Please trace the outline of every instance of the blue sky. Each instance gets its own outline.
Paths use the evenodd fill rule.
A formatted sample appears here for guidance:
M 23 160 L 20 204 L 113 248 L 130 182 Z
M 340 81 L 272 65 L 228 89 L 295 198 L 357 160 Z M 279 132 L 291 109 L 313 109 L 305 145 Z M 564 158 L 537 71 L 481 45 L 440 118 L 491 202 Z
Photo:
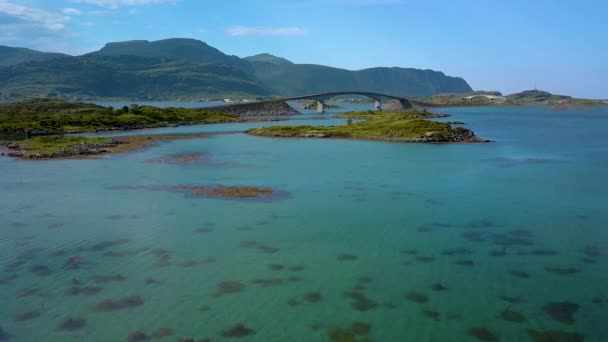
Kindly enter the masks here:
M 263 52 L 275 54 L 299 63 L 315 63 L 351 69 L 359 69 L 376 66 L 396 66 L 440 70 L 449 75 L 464 77 L 474 89 L 493 90 L 510 93 L 536 87 L 548 91 L 582 97 L 608 98 L 608 0 L 467 1 L 447 0 L 255 0 L 31 0 L 0 0 L 0 44 L 76 54 L 97 50 L 107 42 L 137 39 L 154 40 L 173 37 L 188 37 L 202 40 L 227 53 L 242 57 Z

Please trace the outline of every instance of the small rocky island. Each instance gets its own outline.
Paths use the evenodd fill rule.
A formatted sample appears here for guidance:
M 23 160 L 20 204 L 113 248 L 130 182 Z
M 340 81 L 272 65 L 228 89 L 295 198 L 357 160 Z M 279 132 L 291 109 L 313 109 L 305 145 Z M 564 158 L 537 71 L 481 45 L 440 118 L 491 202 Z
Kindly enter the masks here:
M 348 123 L 344 125 L 332 126 L 310 126 L 306 125 L 296 126 L 276 126 L 248 129 L 246 133 L 258 136 L 274 137 L 327 138 L 333 138 L 390 141 L 395 142 L 450 143 L 490 142 L 490 140 L 479 138 L 471 130 L 461 127 L 452 127 L 450 123 L 432 121 L 427 119 L 431 118 L 446 117 L 446 114 L 436 114 L 425 111 L 412 110 L 401 112 L 376 112 L 372 111 L 366 112 L 352 112 L 340 114 L 335 117 L 348 118 Z M 364 120 L 353 124 L 352 119 Z
M 96 158 L 109 153 L 121 153 L 128 152 L 142 148 L 160 141 L 168 141 L 189 139 L 206 138 L 207 134 L 182 134 L 180 135 L 161 135 L 139 136 L 129 136 L 114 138 L 71 136 L 41 136 L 17 142 L 9 143 L 7 152 L 0 152 L 0 156 L 6 156 L 20 159 L 35 160 L 62 159 L 89 159 Z

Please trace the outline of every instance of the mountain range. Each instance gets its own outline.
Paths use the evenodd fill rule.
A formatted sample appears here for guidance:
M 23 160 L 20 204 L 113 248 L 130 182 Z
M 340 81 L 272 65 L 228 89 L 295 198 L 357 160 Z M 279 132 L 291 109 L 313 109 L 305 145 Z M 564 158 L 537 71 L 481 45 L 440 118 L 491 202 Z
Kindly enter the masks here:
M 166 100 L 173 99 L 195 99 L 207 97 L 254 97 L 287 96 L 334 91 L 365 91 L 383 93 L 398 96 L 430 96 L 440 93 L 460 93 L 473 91 L 463 78 L 446 76 L 441 72 L 408 68 L 382 67 L 353 71 L 314 64 L 296 64 L 285 59 L 268 54 L 261 54 L 244 58 L 228 55 L 205 43 L 194 39 L 175 38 L 151 42 L 143 40 L 108 43 L 100 50 L 81 56 L 47 53 L 21 48 L 0 46 L 0 100 L 9 101 L 32 97 L 57 97 L 79 99 L 121 98 Z

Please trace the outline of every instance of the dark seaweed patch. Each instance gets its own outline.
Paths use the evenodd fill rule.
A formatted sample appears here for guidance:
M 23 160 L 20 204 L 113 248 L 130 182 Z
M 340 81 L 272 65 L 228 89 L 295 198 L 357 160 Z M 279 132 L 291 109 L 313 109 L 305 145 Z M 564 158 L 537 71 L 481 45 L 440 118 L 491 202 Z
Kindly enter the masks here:
M 129 250 L 123 251 L 107 251 L 103 253 L 104 256 L 109 257 L 129 257 L 137 255 L 148 250 L 148 248 L 140 248 L 138 249 Z
M 518 270 L 512 269 L 514 270 L 509 270 L 509 273 L 513 276 L 521 278 L 529 278 L 530 276 L 531 275 L 527 272 L 522 270 Z
M 529 246 L 534 245 L 534 241 L 527 237 L 521 237 L 504 234 L 492 234 L 491 237 L 493 243 L 497 245 L 508 247 L 511 246 Z
M 525 316 L 519 312 L 511 310 L 509 307 L 504 310 L 500 312 L 499 317 L 503 320 L 510 322 L 521 323 L 526 321 L 527 320 Z
M 168 328 L 160 328 L 153 333 L 151 334 L 152 338 L 158 339 L 170 336 L 172 336 L 174 332 L 172 329 Z
M 420 262 L 428 263 L 432 262 L 436 260 L 436 258 L 432 256 L 419 256 L 421 255 L 417 256 L 416 257 L 415 259 Z
M 410 301 L 417 303 L 425 303 L 429 302 L 429 298 L 426 294 L 418 292 L 412 291 L 405 293 L 405 298 Z
M 321 293 L 319 292 L 308 292 L 310 293 L 306 293 L 303 297 L 304 300 L 310 303 L 317 303 L 323 300 L 323 297 Z
M 301 278 L 296 276 L 291 276 L 287 278 L 287 281 L 290 282 L 297 282 L 301 281 Z
M 116 300 L 107 299 L 98 303 L 93 306 L 92 311 L 99 312 L 107 312 L 126 309 L 134 308 L 143 305 L 144 301 L 142 297 L 138 296 L 131 296 Z
M 574 319 L 574 314 L 579 310 L 579 305 L 575 303 L 566 301 L 562 302 L 549 302 L 543 306 L 543 311 L 555 320 L 562 323 L 567 324 L 573 324 L 575 320 Z
M 42 313 L 38 310 L 32 310 L 30 311 L 24 312 L 16 315 L 12 318 L 16 321 L 25 321 L 35 319 L 40 317 Z
M 300 272 L 304 270 L 305 268 L 305 266 L 303 265 L 293 265 L 288 268 L 289 271 L 296 272 Z
M 129 334 L 128 338 L 127 339 L 128 342 L 141 342 L 150 340 L 151 337 L 144 333 L 143 331 L 138 330 Z
M 361 284 L 368 284 L 372 282 L 373 282 L 373 278 L 368 276 L 362 276 L 358 278 L 357 282 Z
M 433 284 L 432 283 L 431 289 L 434 291 L 444 291 L 448 289 L 448 288 L 443 285 L 442 283 L 438 282 Z
M 127 279 L 126 277 L 120 274 L 116 274 L 112 275 L 101 275 L 91 276 L 90 279 L 91 280 L 96 283 L 100 283 L 100 284 L 112 282 L 119 282 L 123 281 Z
M 515 230 L 508 231 L 510 235 L 515 236 L 526 238 L 531 238 L 533 234 L 528 230 L 524 229 L 515 229 Z
M 414 249 L 406 249 L 408 250 L 403 250 L 402 253 L 408 255 L 417 255 L 418 253 L 418 251 Z
M 208 258 L 196 260 L 197 259 L 190 259 L 177 263 L 175 263 L 175 266 L 186 268 L 214 263 L 218 260 L 212 257 L 208 257 Z
M 371 325 L 367 323 L 356 321 L 351 324 L 351 331 L 356 335 L 368 335 L 371 331 Z
M 502 295 L 498 297 L 502 300 L 512 304 L 517 304 L 524 303 L 525 301 L 525 299 L 519 296 L 515 297 Z
M 349 291 L 344 293 L 346 297 L 352 298 L 351 307 L 359 311 L 366 311 L 377 308 L 379 304 L 373 300 L 365 296 L 364 292 L 358 291 Z
M 567 332 L 554 330 L 544 331 L 538 331 L 530 329 L 528 331 L 529 335 L 534 342 L 583 342 L 585 339 L 583 335 L 579 333 L 575 332 Z
M 13 336 L 6 331 L 0 327 L 0 341 L 9 341 Z
M 68 317 L 58 325 L 57 330 L 62 331 L 74 331 L 79 330 L 85 327 L 87 322 L 86 318 L 76 317 L 70 317 L 72 316 Z
M 490 219 L 485 218 L 481 219 L 472 221 L 465 225 L 466 228 L 476 228 L 474 229 L 483 228 L 491 228 L 496 226 L 495 222 Z
M 508 254 L 506 250 L 506 248 L 497 248 L 499 249 L 494 249 L 489 251 L 488 254 L 489 256 L 496 257 L 502 257 L 507 255 Z
M 341 261 L 354 261 L 358 259 L 358 257 L 354 255 L 348 254 L 342 254 L 338 256 L 338 260 Z
M 434 320 L 439 321 L 441 317 L 441 316 L 440 312 L 435 311 L 431 310 L 423 310 L 422 313 L 425 316 Z
M 267 264 L 268 268 L 273 271 L 279 271 L 284 269 L 285 267 L 284 265 L 278 264 Z
M 426 225 L 422 225 L 416 228 L 417 232 L 426 233 L 426 232 L 430 232 L 432 231 L 432 227 Z
M 464 255 L 468 255 L 472 253 L 472 251 L 468 249 L 462 247 L 458 247 L 458 248 L 445 249 L 441 251 L 441 254 L 447 256 L 451 256 L 456 255 L 460 256 Z
M 86 286 L 86 287 L 73 286 L 65 290 L 65 294 L 69 296 L 76 296 L 80 295 L 91 296 L 95 295 L 103 290 L 103 288 L 101 287 Z
M 96 244 L 91 247 L 90 250 L 93 251 L 97 252 L 104 251 L 113 247 L 126 244 L 130 242 L 130 240 L 126 239 L 116 239 L 118 240 L 104 241 Z
M 487 240 L 484 232 L 478 231 L 468 231 L 463 233 L 459 235 L 466 240 L 470 241 L 471 242 L 483 242 Z
M 19 298 L 29 297 L 33 296 L 37 296 L 41 294 L 41 290 L 38 288 L 25 288 L 23 289 L 19 289 L 16 294 L 16 297 Z
M 269 287 L 274 287 L 282 285 L 284 282 L 284 280 L 280 278 L 269 278 L 267 279 L 257 279 L 250 281 L 254 284 L 264 288 Z
M 197 233 L 204 234 L 210 233 L 214 231 L 214 229 L 209 227 L 203 227 L 202 228 L 198 228 L 194 231 Z
M 494 341 L 498 341 L 498 337 L 486 328 L 475 327 L 468 330 L 468 334 L 473 337 L 481 341 L 489 342 Z
M 245 324 L 241 323 L 237 323 L 236 325 L 221 332 L 221 336 L 228 338 L 240 338 L 256 334 L 255 330 L 252 329 L 246 326 Z
M 156 258 L 156 262 L 154 265 L 157 267 L 166 267 L 172 264 L 171 263 L 172 254 L 171 252 L 161 248 L 158 248 L 151 251 L 152 255 Z
M 530 254 L 537 256 L 553 256 L 558 254 L 558 252 L 554 250 L 550 249 L 535 249 L 530 252 Z
M 571 275 L 580 272 L 580 270 L 574 267 L 547 267 L 544 269 L 548 272 L 559 275 Z
M 245 289 L 245 285 L 243 283 L 235 281 L 226 281 L 219 283 L 217 286 L 217 291 L 211 295 L 214 297 L 219 297 L 223 295 L 237 293 L 242 291 Z
M 31 266 L 29 270 L 31 270 L 29 271 L 37 276 L 45 277 L 50 275 L 54 273 L 53 272 L 49 267 L 45 265 L 36 264 L 32 266 Z

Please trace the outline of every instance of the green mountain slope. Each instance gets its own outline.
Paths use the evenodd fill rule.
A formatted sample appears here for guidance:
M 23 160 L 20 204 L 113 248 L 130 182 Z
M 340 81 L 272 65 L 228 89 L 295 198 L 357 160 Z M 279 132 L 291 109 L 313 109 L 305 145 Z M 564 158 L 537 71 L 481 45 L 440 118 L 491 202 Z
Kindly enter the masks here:
M 545 91 L 539 90 L 527 90 L 521 92 L 508 95 L 507 98 L 517 102 L 540 102 L 552 100 L 566 100 L 572 98 L 569 96 L 559 95 L 555 95 Z
M 0 56 L 6 65 L 0 65 L 0 100 L 11 101 L 24 98 L 53 96 L 84 99 L 105 98 L 158 99 L 194 99 L 204 97 L 226 97 L 289 96 L 331 91 L 366 91 L 384 93 L 399 96 L 429 96 L 439 93 L 451 93 L 470 92 L 471 88 L 462 78 L 449 77 L 437 71 L 399 68 L 374 68 L 356 71 L 309 64 L 295 64 L 285 59 L 268 54 L 261 54 L 244 59 L 227 55 L 203 42 L 192 39 L 166 39 L 158 41 L 131 41 L 106 44 L 101 50 L 77 57 L 63 55 L 39 53 L 31 50 L 10 49 Z
M 195 63 L 201 63 L 226 64 L 240 69 L 247 72 L 253 72 L 252 66 L 246 61 L 236 56 L 227 55 L 203 42 L 195 39 L 178 38 L 174 38 L 150 42 L 151 41 L 142 40 L 107 43 L 101 50 L 88 54 L 95 56 L 122 56 L 127 55 L 143 57 L 159 57 L 183 60 Z
M 355 71 L 310 64 L 295 64 L 281 58 L 265 54 L 246 58 L 254 67 L 256 76 L 277 94 L 288 96 L 323 92 L 353 90 L 384 93 L 397 96 L 429 96 L 440 93 L 458 93 L 473 91 L 463 78 L 445 76 L 442 72 L 407 68 L 373 68 Z
M 0 66 L 4 66 L 13 65 L 25 62 L 32 61 L 42 61 L 56 58 L 67 57 L 67 55 L 58 53 L 51 53 L 41 52 L 24 48 L 13 47 L 5 46 L 0 46 Z
M 238 95 L 246 96 L 263 95 L 269 93 L 261 82 L 251 75 L 241 70 L 225 64 L 200 64 L 179 60 L 130 56 L 105 57 L 99 56 L 83 56 L 56 59 L 42 62 L 29 62 L 6 67 L 0 67 L 0 98 L 11 100 L 30 97 L 53 96 L 88 98 L 133 98 L 174 99 L 186 96 L 191 98 L 211 96 Z

